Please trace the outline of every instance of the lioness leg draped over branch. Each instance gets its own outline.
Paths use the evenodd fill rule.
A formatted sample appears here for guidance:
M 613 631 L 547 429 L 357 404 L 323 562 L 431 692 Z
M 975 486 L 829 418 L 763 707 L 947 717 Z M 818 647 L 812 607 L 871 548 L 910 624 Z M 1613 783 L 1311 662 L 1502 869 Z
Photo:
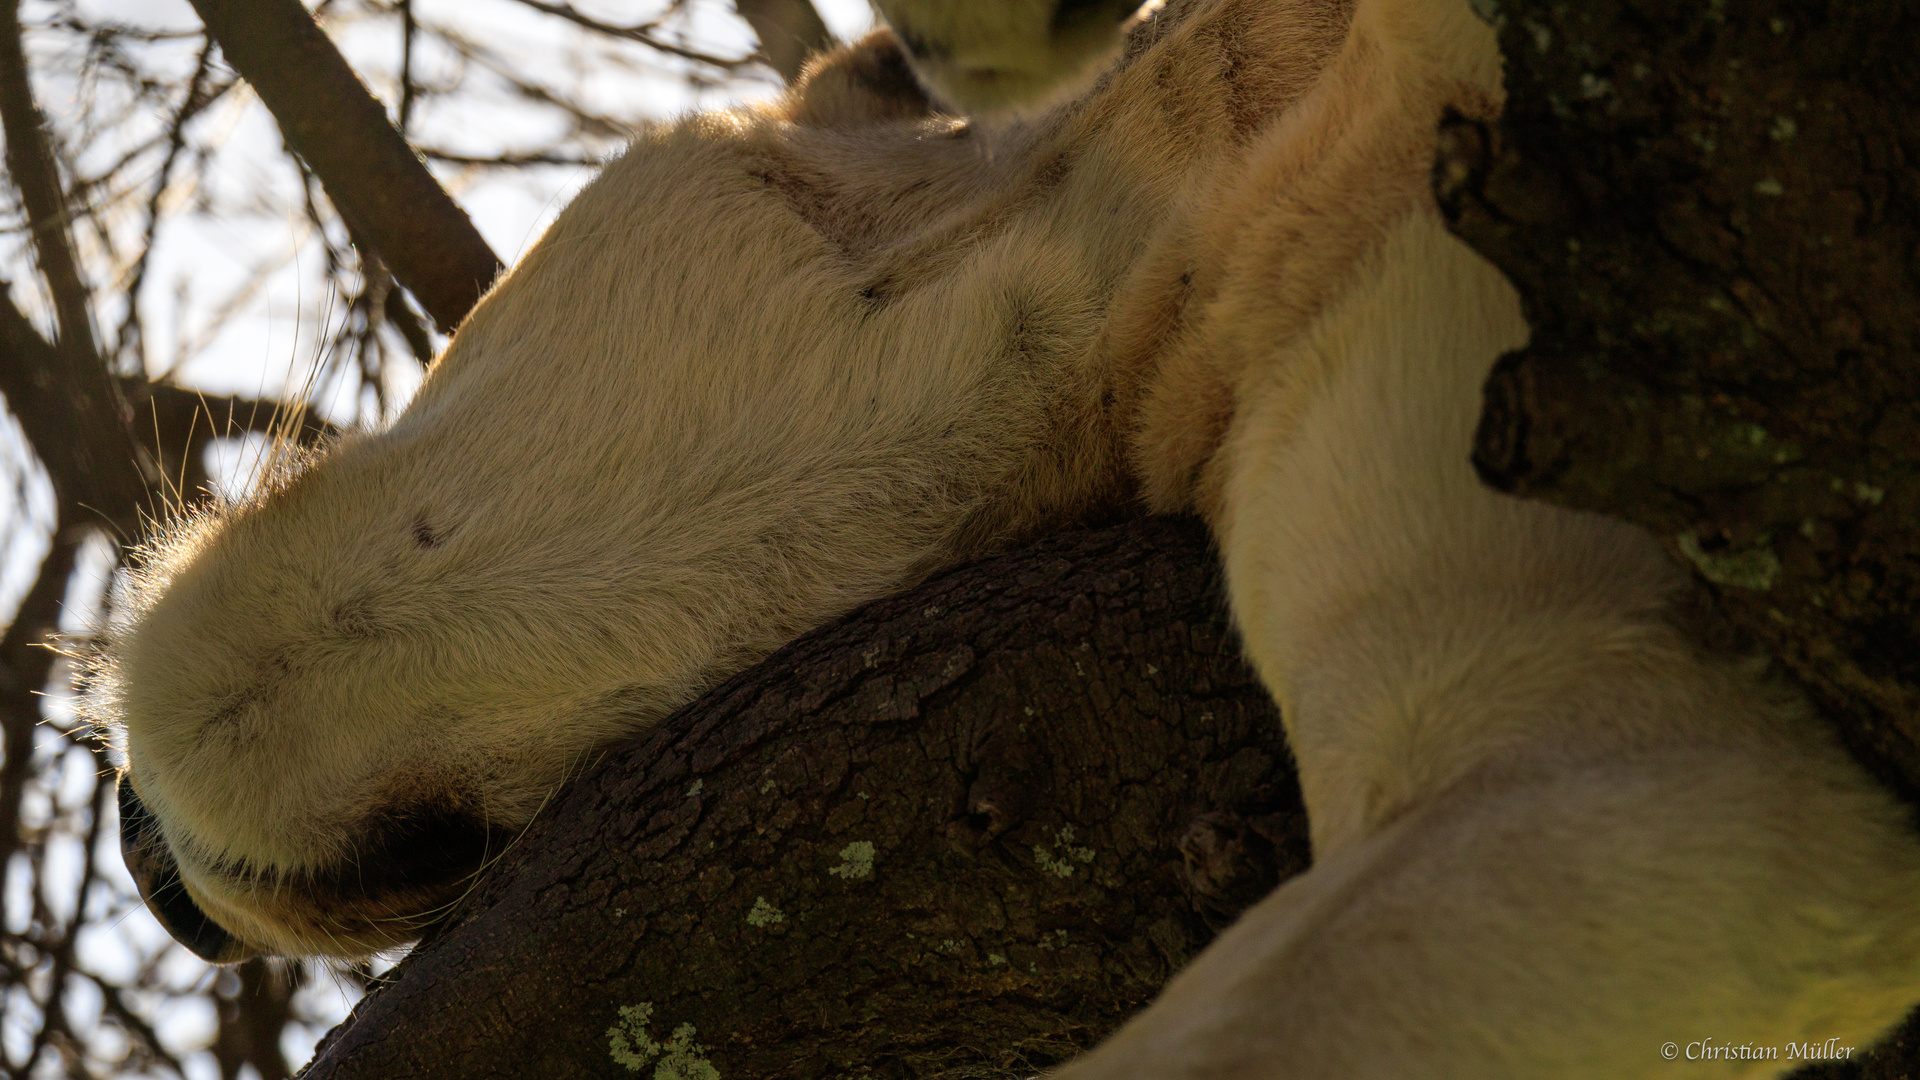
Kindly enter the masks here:
M 1701 656 L 1664 619 L 1679 578 L 1650 535 L 1619 522 L 1497 495 L 1479 484 L 1468 461 L 1484 377 L 1496 358 L 1527 340 L 1517 298 L 1499 273 L 1446 231 L 1426 189 L 1443 112 L 1490 119 L 1500 96 L 1494 35 L 1461 3 L 1361 0 L 1350 36 L 1313 91 L 1258 139 L 1238 180 L 1194 224 L 1194 253 L 1219 285 L 1182 337 L 1186 378 L 1216 378 L 1232 419 L 1194 487 L 1219 536 L 1248 653 L 1282 705 L 1311 821 L 1316 865 L 1247 913 L 1116 1037 L 1059 1075 L 1076 1080 L 1111 1077 L 1628 1077 L 1659 1068 L 1660 1045 L 1710 1034 L 1723 1044 L 1868 1043 L 1920 994 L 1915 845 L 1908 824 L 1793 695 L 1742 668 Z M 1148 476 L 1187 431 L 1174 405 L 1210 395 L 1166 383 L 1141 445 Z M 1796 1062 L 1733 1060 L 1706 1065 L 1712 1076 L 1775 1075 Z M 1174 494 L 1178 471 L 1152 490 Z M 1156 439 L 1152 421 L 1181 428 Z

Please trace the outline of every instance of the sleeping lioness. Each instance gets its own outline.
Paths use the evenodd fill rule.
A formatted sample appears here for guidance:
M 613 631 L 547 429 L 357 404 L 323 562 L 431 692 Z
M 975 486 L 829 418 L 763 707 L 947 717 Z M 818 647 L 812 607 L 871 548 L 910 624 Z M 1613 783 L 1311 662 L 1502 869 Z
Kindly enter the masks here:
M 1245 915 L 1124 1030 L 1061 1074 L 1078 1077 L 1643 1076 L 1667 1033 L 1710 1033 L 1718 1042 L 1868 1041 L 1920 996 L 1920 847 L 1894 802 L 1842 754 L 1792 693 L 1694 650 L 1664 614 L 1681 582 L 1651 537 L 1626 524 L 1485 491 L 1467 460 L 1485 372 L 1528 334 L 1511 287 L 1439 222 L 1428 183 L 1442 115 L 1491 120 L 1503 101 L 1495 36 L 1465 0 L 1199 0 L 1154 14 L 1013 3 L 885 3 L 908 48 L 880 37 L 824 62 L 780 104 L 695 117 L 645 134 L 589 186 L 475 310 L 394 426 L 343 442 L 242 504 L 208 510 L 156 540 L 122 605 L 93 709 L 121 733 L 124 848 L 153 910 L 198 954 L 226 961 L 262 952 L 356 956 L 410 939 L 579 762 L 812 626 L 956 561 L 1114 511 L 1199 512 L 1215 531 L 1246 653 L 1282 708 L 1311 819 L 1315 864 Z M 1788 1062 L 1712 1061 L 1688 1075 L 1770 1075 Z

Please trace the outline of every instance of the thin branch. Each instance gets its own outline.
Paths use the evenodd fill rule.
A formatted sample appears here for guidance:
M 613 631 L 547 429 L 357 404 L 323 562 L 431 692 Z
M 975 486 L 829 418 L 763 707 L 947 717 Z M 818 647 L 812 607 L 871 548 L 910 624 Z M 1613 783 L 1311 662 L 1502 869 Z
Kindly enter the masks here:
M 93 854 L 97 848 L 106 813 L 106 801 L 113 796 L 115 786 L 100 779 L 100 773 L 96 772 L 95 788 L 90 798 L 91 816 L 84 841 L 86 856 L 83 862 L 81 879 L 76 890 L 73 917 L 63 933 L 50 943 L 51 963 L 49 998 L 24 1072 L 31 1073 L 35 1064 L 50 1044 L 59 1049 L 63 1035 L 74 1045 L 79 1045 L 66 1014 L 67 995 L 64 990 L 67 977 L 75 971 L 75 953 L 79 930 L 84 921 L 85 902 L 97 878 L 97 865 Z M 37 884 L 44 902 L 47 879 L 43 874 Z M 86 748 L 105 764 L 97 745 Z M 50 918 L 47 923 L 50 932 L 53 924 Z
M 402 24 L 402 55 L 400 71 L 400 96 L 397 112 L 397 127 L 403 138 L 407 137 L 416 96 L 416 87 L 413 75 L 415 41 L 418 35 L 418 26 L 413 13 L 412 0 L 398 0 Z
M 421 156 L 429 160 L 469 166 L 514 168 L 536 165 L 553 165 L 597 168 L 605 163 L 603 159 L 584 156 L 559 154 L 550 152 L 506 153 L 495 155 L 470 155 L 424 147 L 419 149 Z
M 338 435 L 340 430 L 310 410 L 258 399 L 205 394 L 168 383 L 152 383 L 138 391 L 145 398 L 138 423 L 142 439 L 169 479 L 173 499 L 185 502 L 211 487 L 204 452 L 212 440 L 253 434 L 276 438 L 288 435 L 301 446 L 311 446 Z
M 44 645 L 57 628 L 61 606 L 81 541 L 64 512 L 55 529 L 52 546 L 40 568 L 40 573 L 0 641 L 0 890 L 6 890 L 15 863 L 11 856 L 21 843 L 19 828 L 22 797 L 30 772 L 35 728 L 40 718 L 40 691 L 45 685 L 56 655 Z
M 210 101 L 205 92 L 205 81 L 214 45 L 211 39 L 206 39 L 198 55 L 185 95 L 168 126 L 166 149 L 147 204 L 144 243 L 129 273 L 125 289 L 126 310 L 117 338 L 117 345 L 122 354 L 131 347 L 140 350 L 138 371 L 145 372 L 142 326 L 139 311 L 140 299 L 161 216 L 161 204 L 171 179 L 174 166 L 184 146 L 186 124 Z
M 648 23 L 625 27 L 604 22 L 581 13 L 566 3 L 552 3 L 545 0 L 516 0 L 522 5 L 566 20 L 584 28 L 612 37 L 635 42 L 658 51 L 725 70 L 732 71 L 753 61 L 751 56 L 734 58 L 722 57 L 662 41 L 651 34 L 657 23 Z
M 631 125 L 622 119 L 589 111 L 579 103 L 524 78 L 516 71 L 517 61 L 498 53 L 446 26 L 432 26 L 431 30 L 448 47 L 465 59 L 486 69 L 524 98 L 559 109 L 573 118 L 577 134 L 589 135 L 616 136 L 624 140 L 631 135 Z
M 162 1046 L 157 1033 L 150 1024 L 128 1006 L 122 996 L 126 988 L 109 982 L 83 969 L 80 973 L 95 983 L 103 997 L 105 1013 L 110 1016 L 141 1045 L 149 1056 L 169 1068 L 177 1075 L 184 1075 L 183 1064 Z

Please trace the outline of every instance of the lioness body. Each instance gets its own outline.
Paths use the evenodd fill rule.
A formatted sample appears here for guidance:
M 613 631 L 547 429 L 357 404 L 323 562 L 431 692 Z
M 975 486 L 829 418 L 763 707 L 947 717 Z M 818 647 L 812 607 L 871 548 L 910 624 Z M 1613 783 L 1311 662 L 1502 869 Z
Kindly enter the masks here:
M 135 599 L 101 708 L 124 718 L 140 856 L 165 862 L 212 923 L 202 951 L 364 952 L 406 938 L 502 830 L 524 822 L 581 756 L 660 715 L 804 629 L 951 562 L 1042 531 L 1139 508 L 1200 511 L 1218 536 L 1248 654 L 1284 709 L 1312 821 L 1317 866 L 1256 909 L 1076 1076 L 1634 1075 L 1683 1024 L 1723 1039 L 1867 1039 L 1920 993 L 1920 850 L 1894 807 L 1782 691 L 1692 651 L 1661 615 L 1678 581 L 1652 540 L 1628 526 L 1485 492 L 1466 463 L 1480 380 L 1527 332 L 1510 287 L 1440 226 L 1426 184 L 1442 115 L 1490 119 L 1499 107 L 1498 51 L 1464 0 L 1361 0 L 1360 5 L 1206 0 L 1135 35 L 1126 59 L 1082 99 L 1037 118 L 972 125 L 936 117 L 845 127 L 859 84 L 817 71 L 820 99 L 694 119 L 643 138 L 590 185 L 474 313 L 398 424 L 343 446 L 263 498 L 178 534 Z

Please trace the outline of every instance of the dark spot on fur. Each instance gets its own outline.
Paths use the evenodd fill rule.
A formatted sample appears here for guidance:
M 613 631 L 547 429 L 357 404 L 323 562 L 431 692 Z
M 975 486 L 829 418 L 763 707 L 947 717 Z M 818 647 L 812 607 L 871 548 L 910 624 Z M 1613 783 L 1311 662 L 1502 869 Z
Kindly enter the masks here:
M 871 310 L 877 311 L 891 304 L 901 293 L 901 283 L 890 275 L 874 279 L 859 290 L 858 296 Z
M 1044 194 L 1062 183 L 1070 174 L 1076 163 L 1075 156 L 1071 151 L 1062 150 L 1051 155 L 1041 162 L 1033 173 L 1032 183 L 1035 195 Z
M 367 638 L 377 635 L 381 628 L 373 613 L 373 603 L 365 597 L 357 597 L 339 604 L 332 613 L 331 621 L 336 631 L 344 636 L 352 638 Z
M 416 520 L 412 526 L 412 535 L 417 546 L 423 549 L 430 549 L 437 548 L 444 543 L 444 535 L 436 531 L 432 523 L 424 518 Z
M 209 712 L 207 721 L 197 733 L 198 740 L 204 743 L 209 741 L 230 747 L 240 747 L 260 737 L 259 724 L 249 722 L 263 685 L 258 683 L 248 688 L 225 695 L 216 701 Z

